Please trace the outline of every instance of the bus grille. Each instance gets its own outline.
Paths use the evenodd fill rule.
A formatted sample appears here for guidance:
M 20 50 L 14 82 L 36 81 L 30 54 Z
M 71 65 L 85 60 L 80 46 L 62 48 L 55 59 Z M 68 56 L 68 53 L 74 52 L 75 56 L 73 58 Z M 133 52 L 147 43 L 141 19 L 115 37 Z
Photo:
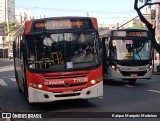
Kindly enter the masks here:
M 88 73 L 80 73 L 76 74 L 78 73 L 74 74 L 70 73 L 72 74 L 57 75 L 53 74 L 54 75 L 43 75 L 43 77 L 45 81 L 48 81 L 57 80 L 55 79 L 59 80 L 63 79 L 64 81 L 67 80 L 72 80 L 74 78 L 81 78 L 86 77 L 87 78 L 88 77 Z M 68 85 L 65 84 L 67 83 L 64 84 L 46 85 L 47 87 L 52 88 L 64 88 L 67 87 L 65 88 L 71 87 L 82 86 L 86 84 L 87 84 L 87 82 L 81 83 L 74 83 L 72 82 Z
M 81 73 L 79 74 L 72 74 L 58 75 L 43 75 L 43 77 L 45 80 L 58 79 L 62 79 L 73 78 L 77 78 L 84 77 L 88 76 L 88 73 Z
M 46 85 L 50 88 L 63 88 L 67 86 L 64 85 Z M 75 84 L 71 84 L 67 87 L 69 87 L 82 86 L 86 84 L 88 82 L 85 83 L 81 83 Z
M 144 76 L 146 72 L 147 71 L 134 72 L 132 72 L 128 71 L 130 72 L 123 71 L 121 72 L 123 76 L 131 76 L 131 74 L 137 74 L 137 76 Z
M 81 93 L 77 93 L 73 94 L 69 94 L 59 95 L 55 95 L 55 97 L 68 97 L 75 96 L 79 96 L 80 94 Z

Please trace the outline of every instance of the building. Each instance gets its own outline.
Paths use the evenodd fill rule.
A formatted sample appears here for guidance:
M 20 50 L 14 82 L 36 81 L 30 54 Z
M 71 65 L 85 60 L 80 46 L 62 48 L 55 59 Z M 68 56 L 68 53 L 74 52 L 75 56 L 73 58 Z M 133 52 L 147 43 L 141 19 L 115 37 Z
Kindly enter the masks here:
M 156 39 L 159 44 L 160 42 L 160 5 L 156 5 Z M 155 1 L 158 2 L 160 2 L 160 0 Z
M 132 28 L 143 29 L 144 28 L 144 24 L 142 23 L 140 19 L 133 19 L 133 20 L 126 24 L 125 27 L 126 28 Z
M 146 25 L 140 20 L 138 16 L 128 21 L 128 23 L 127 23 L 122 27 L 125 28 L 129 28 L 142 29 L 147 29 Z M 148 21 L 153 24 L 155 24 L 155 21 L 151 20 L 151 9 L 149 8 L 147 8 L 145 13 L 143 15 L 147 20 Z
M 0 23 L 9 21 L 10 22 L 14 22 L 15 18 L 15 0 L 0 0 Z

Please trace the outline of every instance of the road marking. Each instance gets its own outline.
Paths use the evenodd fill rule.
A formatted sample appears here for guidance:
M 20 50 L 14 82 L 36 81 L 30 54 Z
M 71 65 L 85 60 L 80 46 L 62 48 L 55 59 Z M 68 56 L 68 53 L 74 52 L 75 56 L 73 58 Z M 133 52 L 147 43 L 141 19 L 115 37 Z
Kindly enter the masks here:
M 11 81 L 16 81 L 16 79 L 14 78 L 10 78 Z
M 103 97 L 98 97 L 101 99 L 103 99 Z
M 0 79 L 0 85 L 4 86 L 8 86 L 7 85 L 3 79 Z
M 9 65 L 7 66 L 0 67 L 0 69 L 11 67 L 14 65 Z
M 3 77 L 0 77 L 1 79 L 8 78 L 15 78 L 15 76 L 7 76 Z
M 147 91 L 158 93 L 160 93 L 160 91 L 154 90 L 149 90 Z
M 127 87 L 133 87 L 135 86 L 128 85 L 124 85 Z
M 0 72 L 10 71 L 14 70 L 14 67 L 12 66 L 6 66 L 8 67 L 0 68 Z

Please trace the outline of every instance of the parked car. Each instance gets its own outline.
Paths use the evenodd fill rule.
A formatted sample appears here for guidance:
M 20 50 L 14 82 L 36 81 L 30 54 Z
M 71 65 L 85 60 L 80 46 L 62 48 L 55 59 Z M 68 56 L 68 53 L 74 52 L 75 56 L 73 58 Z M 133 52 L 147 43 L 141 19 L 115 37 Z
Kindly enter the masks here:
M 10 52 L 9 55 L 9 59 L 12 59 L 13 57 L 13 52 Z

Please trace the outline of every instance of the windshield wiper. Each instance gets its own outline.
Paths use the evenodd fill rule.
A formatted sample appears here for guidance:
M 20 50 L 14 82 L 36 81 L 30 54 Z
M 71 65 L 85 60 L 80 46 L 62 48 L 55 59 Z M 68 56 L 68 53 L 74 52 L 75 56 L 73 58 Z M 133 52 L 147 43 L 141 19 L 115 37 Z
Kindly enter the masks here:
M 45 31 L 43 31 L 43 35 L 48 38 L 54 43 L 55 43 L 55 40 Z

